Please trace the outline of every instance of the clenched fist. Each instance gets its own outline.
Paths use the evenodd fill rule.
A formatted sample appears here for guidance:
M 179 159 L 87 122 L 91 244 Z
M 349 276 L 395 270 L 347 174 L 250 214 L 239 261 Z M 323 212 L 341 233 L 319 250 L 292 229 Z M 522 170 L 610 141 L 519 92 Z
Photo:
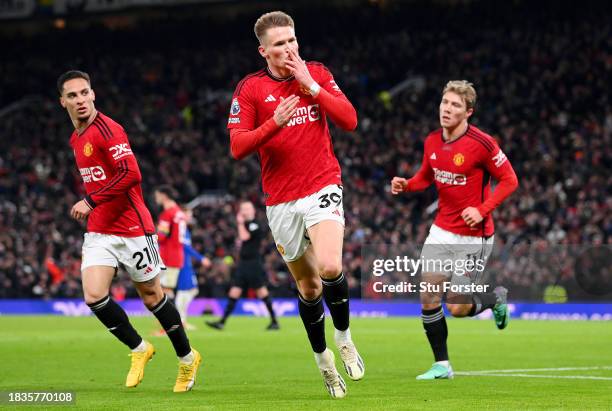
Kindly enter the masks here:
M 407 185 L 407 179 L 400 177 L 397 177 L 397 176 L 392 179 L 391 184 L 391 194 L 396 195 L 404 191 Z

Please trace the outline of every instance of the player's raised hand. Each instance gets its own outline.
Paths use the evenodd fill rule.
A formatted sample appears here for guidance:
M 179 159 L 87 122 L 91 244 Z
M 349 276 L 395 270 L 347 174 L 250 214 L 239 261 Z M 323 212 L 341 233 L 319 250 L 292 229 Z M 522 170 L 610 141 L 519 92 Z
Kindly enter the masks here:
M 84 201 L 86 200 L 80 200 L 80 201 L 73 205 L 73 206 L 70 213 L 71 217 L 77 220 L 85 220 L 89 214 L 92 210 L 89 205 Z
M 401 177 L 397 177 L 397 176 L 392 179 L 391 184 L 391 191 L 393 195 L 396 195 L 404 191 L 407 185 L 407 179 Z
M 483 220 L 483 216 L 480 213 L 477 208 L 473 207 L 467 207 L 462 211 L 461 216 L 464 220 L 468 226 L 473 227 L 475 226 Z
M 314 82 L 315 82 L 310 74 L 305 61 L 301 59 L 296 49 L 289 49 L 289 57 L 286 61 L 286 65 L 287 67 L 298 82 L 302 86 L 306 89 L 309 89 Z
M 212 266 L 212 262 L 211 261 L 208 257 L 204 257 L 201 261 L 202 266 L 205 268 L 210 268 Z
M 281 101 L 275 110 L 273 117 L 276 124 L 280 127 L 284 127 L 288 123 L 292 116 L 296 113 L 297 109 L 297 105 L 299 102 L 299 97 L 295 95 L 292 95 L 285 99 L 286 98 L 281 97 L 280 99 Z

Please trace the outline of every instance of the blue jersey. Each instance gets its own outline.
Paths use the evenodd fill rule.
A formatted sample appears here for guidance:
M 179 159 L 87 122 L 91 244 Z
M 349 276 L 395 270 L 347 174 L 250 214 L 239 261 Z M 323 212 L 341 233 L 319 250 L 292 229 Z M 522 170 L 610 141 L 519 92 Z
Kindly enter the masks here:
M 183 242 L 184 254 L 185 257 L 183 265 L 179 273 L 177 283 L 177 290 L 189 290 L 194 288 L 198 288 L 196 276 L 192 264 L 192 257 L 200 261 L 205 257 L 198 253 L 191 245 L 191 235 L 189 229 L 186 228 Z

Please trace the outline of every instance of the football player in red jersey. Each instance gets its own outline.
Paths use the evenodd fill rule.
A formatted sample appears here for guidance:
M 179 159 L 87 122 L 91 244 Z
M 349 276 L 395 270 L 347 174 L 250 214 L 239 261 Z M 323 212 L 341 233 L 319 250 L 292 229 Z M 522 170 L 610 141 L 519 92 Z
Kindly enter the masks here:
M 162 260 L 166 266 L 166 271 L 162 273 L 160 281 L 163 291 L 173 299 L 178 278 L 178 274 L 184 263 L 184 249 L 185 235 L 187 226 L 185 214 L 176 202 L 178 198 L 178 194 L 175 189 L 167 185 L 164 185 L 157 188 L 154 193 L 156 203 L 164 209 L 160 215 L 157 229 L 159 238 L 160 252 Z
M 342 272 L 342 251 L 344 227 L 341 173 L 339 164 L 334 154 L 327 118 L 344 130 L 351 131 L 357 127 L 357 117 L 355 109 L 336 83 L 330 71 L 321 63 L 304 61 L 300 56 L 292 18 L 283 12 L 276 11 L 262 15 L 255 24 L 254 30 L 259 42 L 259 53 L 266 61 L 266 67 L 245 77 L 237 86 L 233 96 L 228 124 L 232 157 L 239 159 L 256 152 L 261 161 L 263 190 L 266 196 L 267 216 L 276 245 L 296 281 L 299 293 L 299 311 L 326 387 L 333 398 L 340 398 L 346 395 L 346 384 L 336 369 L 333 352 L 327 348 L 324 330 L 324 299 L 330 311 L 335 329 L 335 339 L 345 370 L 351 379 L 358 380 L 363 377 L 365 368 L 352 340 L 349 328 L 349 296 L 348 283 Z
M 87 232 L 84 238 L 82 260 L 82 282 L 85 301 L 93 312 L 112 334 L 131 349 L 131 367 L 126 380 L 126 387 L 135 387 L 142 381 L 145 366 L 155 353 L 154 347 L 140 336 L 131 324 L 125 312 L 109 295 L 109 288 L 120 264 L 125 267 L 145 305 L 157 318 L 167 332 L 179 359 L 179 371 L 174 389 L 175 393 L 192 389 L 201 359 L 200 354 L 190 346 L 178 312 L 162 291 L 158 275 L 164 267 L 159 255 L 155 230 L 151 216 L 145 205 L 140 184 L 141 176 L 137 161 L 131 149 L 125 130 L 116 122 L 95 109 L 95 96 L 88 73 L 72 70 L 61 75 L 57 82 L 61 105 L 66 109 L 75 128 L 70 140 L 79 170 L 84 182 L 87 195 L 72 207 L 71 216 L 79 221 L 87 220 Z
M 422 165 L 415 176 L 409 179 L 394 177 L 391 183 L 392 194 L 422 191 L 435 182 L 439 198 L 437 215 L 422 250 L 423 261 L 433 268 L 437 261 L 453 261 L 454 270 L 450 272 L 439 272 L 426 266 L 422 273 L 422 281 L 432 285 L 427 292 L 421 292 L 422 316 L 424 327 L 436 361 L 429 370 L 416 378 L 423 380 L 453 378 L 453 371 L 449 361 L 446 342 L 448 331 L 441 304 L 442 298 L 446 293 L 447 309 L 455 317 L 474 316 L 487 309 L 492 309 L 498 329 L 506 328 L 509 320 L 509 312 L 506 302 L 507 290 L 501 286 L 490 292 L 469 292 L 482 278 L 482 272 L 493 246 L 494 232 L 492 213 L 518 186 L 518 181 L 510 162 L 493 138 L 467 122 L 474 111 L 476 92 L 472 84 L 464 80 L 448 82 L 443 91 L 439 111 L 439 118 L 442 128 L 430 133 L 425 141 Z M 491 175 L 499 182 L 495 190 L 491 193 L 490 184 Z M 449 283 L 457 286 L 456 290 L 469 290 L 465 292 L 444 293 L 450 289 Z

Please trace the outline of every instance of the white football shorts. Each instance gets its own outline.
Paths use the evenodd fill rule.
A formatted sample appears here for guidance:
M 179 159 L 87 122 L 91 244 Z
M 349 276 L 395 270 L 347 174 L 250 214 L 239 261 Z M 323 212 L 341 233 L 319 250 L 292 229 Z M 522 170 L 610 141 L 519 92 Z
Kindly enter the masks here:
M 286 262 L 293 262 L 301 257 L 310 243 L 308 236 L 307 229 L 320 222 L 326 220 L 338 221 L 343 227 L 345 224 L 343 206 L 343 197 L 342 186 L 336 185 L 328 185 L 319 191 L 303 198 L 267 207 L 266 212 L 271 231 L 278 250 Z
M 123 265 L 134 282 L 145 282 L 157 276 L 165 267 L 160 257 L 157 235 L 148 235 L 137 237 L 123 237 L 114 235 L 95 233 L 85 233 L 82 251 L 82 258 L 81 271 L 91 266 L 108 266 L 117 268 L 119 264 Z
M 429 234 L 425 241 L 421 255 L 423 273 L 441 273 L 456 277 L 465 277 L 470 279 L 472 283 L 480 283 L 482 278 L 485 267 L 494 245 L 494 236 L 486 238 L 460 235 L 450 232 L 432 224 Z
M 160 277 L 160 283 L 162 287 L 170 289 L 175 289 L 177 285 L 180 269 L 175 267 L 166 267 L 166 268 Z M 189 258 L 186 255 L 185 258 Z

